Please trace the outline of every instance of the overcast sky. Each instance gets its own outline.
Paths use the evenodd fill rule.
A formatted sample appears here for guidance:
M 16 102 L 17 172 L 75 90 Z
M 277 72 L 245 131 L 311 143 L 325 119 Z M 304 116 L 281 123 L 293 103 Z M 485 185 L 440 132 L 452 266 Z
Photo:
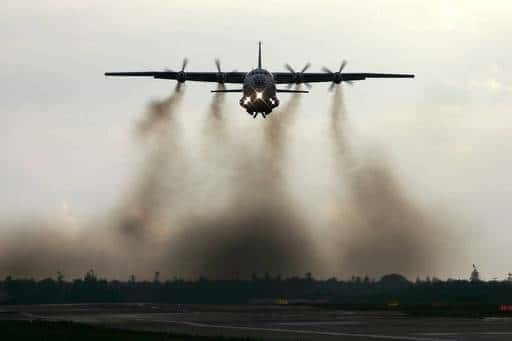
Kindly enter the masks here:
M 184 56 L 189 57 L 189 70 L 214 71 L 214 58 L 220 58 L 224 70 L 248 71 L 257 65 L 257 41 L 263 41 L 263 65 L 272 71 L 283 71 L 286 62 L 300 69 L 308 60 L 316 72 L 324 65 L 335 70 L 343 59 L 348 59 L 346 72 L 400 72 L 417 74 L 414 80 L 365 80 L 345 89 L 345 100 L 354 143 L 359 148 L 377 148 L 389 158 L 408 193 L 420 202 L 439 206 L 464 223 L 461 234 L 469 254 L 468 260 L 477 264 L 486 277 L 503 277 L 512 270 L 511 257 L 512 234 L 510 214 L 512 193 L 512 46 L 510 40 L 512 29 L 510 1 L 413 1 L 409 0 L 379 1 L 122 1 L 5 1 L 1 2 L 0 38 L 2 43 L 0 81 L 0 203 L 0 213 L 7 218 L 58 214 L 64 210 L 80 219 L 108 209 L 122 196 L 143 160 L 134 153 L 133 126 L 149 100 L 166 96 L 175 84 L 169 81 L 148 79 L 105 79 L 104 71 L 126 71 L 178 69 Z M 311 93 L 304 96 L 294 131 L 294 147 L 321 164 L 320 144 L 310 143 L 325 132 L 331 98 L 326 85 L 314 85 Z M 192 154 L 201 134 L 200 124 L 209 104 L 213 85 L 188 83 L 183 108 L 184 143 Z M 252 120 L 238 105 L 238 94 L 231 94 L 226 114 L 235 129 L 259 129 L 261 122 Z M 461 264 L 459 275 L 471 271 L 470 264 Z M 316 186 L 314 176 L 303 185 L 307 188 Z

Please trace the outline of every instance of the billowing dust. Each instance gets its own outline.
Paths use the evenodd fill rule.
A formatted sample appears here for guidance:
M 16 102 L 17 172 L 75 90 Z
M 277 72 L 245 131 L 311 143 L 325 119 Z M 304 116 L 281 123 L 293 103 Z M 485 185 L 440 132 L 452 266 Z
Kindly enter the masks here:
M 349 193 L 344 199 L 340 198 L 338 224 L 346 229 L 345 240 L 339 241 L 343 246 L 340 251 L 341 267 L 346 274 L 371 275 L 394 272 L 405 274 L 428 275 L 439 271 L 439 264 L 446 255 L 443 247 L 449 235 L 449 226 L 444 226 L 440 212 L 420 207 L 409 195 L 400 182 L 384 154 L 375 148 L 365 153 L 356 153 L 349 140 L 350 133 L 347 127 L 347 115 L 343 99 L 343 88 L 339 86 L 334 89 L 333 104 L 331 110 L 331 136 L 336 152 L 336 171 Z
M 167 277 L 249 278 L 252 274 L 299 275 L 322 268 L 319 250 L 324 247 L 315 242 L 316 227 L 308 224 L 290 196 L 283 170 L 287 165 L 288 132 L 299 109 L 301 94 L 293 94 L 265 122 L 261 143 L 250 149 L 229 133 L 229 121 L 225 116 L 225 99 L 222 93 L 215 94 L 205 115 L 200 152 L 202 164 L 191 162 L 181 144 L 179 107 L 185 89 L 177 87 L 165 100 L 150 102 L 144 116 L 136 125 L 134 135 L 145 154 L 145 161 L 133 186 L 110 213 L 90 220 L 86 226 L 78 227 L 49 220 L 22 219 L 4 224 L 5 235 L 0 241 L 0 275 L 44 277 L 53 276 L 59 270 L 69 277 L 83 275 L 90 267 L 105 276 L 125 279 L 132 273 L 143 278 L 149 278 L 157 270 Z M 388 272 L 400 272 L 411 275 L 435 272 L 441 257 L 436 232 L 441 228 L 433 213 L 421 209 L 408 197 L 383 154 L 358 155 L 351 149 L 345 122 L 345 113 L 341 87 L 336 87 L 331 112 L 331 142 L 335 147 L 337 175 L 348 188 L 348 194 L 342 198 L 333 198 L 339 206 L 337 217 L 330 223 L 339 246 L 333 254 L 337 268 L 327 270 L 334 275 L 368 274 L 376 276 Z M 193 167 L 200 167 L 202 179 L 192 176 L 198 170 Z M 343 186 L 337 180 L 332 186 Z

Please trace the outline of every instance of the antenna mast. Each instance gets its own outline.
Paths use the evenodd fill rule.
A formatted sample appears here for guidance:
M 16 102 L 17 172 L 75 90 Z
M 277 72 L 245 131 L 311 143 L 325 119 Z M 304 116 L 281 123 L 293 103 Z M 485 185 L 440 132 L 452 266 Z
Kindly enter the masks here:
M 261 69 L 262 67 L 261 49 L 261 41 L 259 42 L 258 55 L 258 68 Z

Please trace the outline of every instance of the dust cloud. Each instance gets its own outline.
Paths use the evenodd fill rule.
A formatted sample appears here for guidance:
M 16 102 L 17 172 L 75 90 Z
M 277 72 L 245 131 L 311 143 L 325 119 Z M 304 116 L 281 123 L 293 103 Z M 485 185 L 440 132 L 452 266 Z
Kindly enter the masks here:
M 394 272 L 410 275 L 429 275 L 437 273 L 442 267 L 442 261 L 446 256 L 445 242 L 451 239 L 449 226 L 443 224 L 442 212 L 419 206 L 400 182 L 390 163 L 382 152 L 374 148 L 365 153 L 357 152 L 351 147 L 344 103 L 342 86 L 336 86 L 331 111 L 331 136 L 335 147 L 337 172 L 349 192 L 347 198 L 339 199 L 340 213 L 337 219 L 338 228 L 344 230 L 340 256 L 342 263 L 340 267 L 345 274 L 378 275 Z
M 295 210 L 286 190 L 280 171 L 285 165 L 286 131 L 298 108 L 299 96 L 295 93 L 282 109 L 272 114 L 272 118 L 266 121 L 263 144 L 261 148 L 252 149 L 243 144 L 230 144 L 227 139 L 217 139 L 215 144 L 210 141 L 206 142 L 206 149 L 211 148 L 207 155 L 213 155 L 217 149 L 225 152 L 223 162 L 228 162 L 232 166 L 229 186 L 230 196 L 223 210 L 207 215 L 193 217 L 185 222 L 185 228 L 170 241 L 168 256 L 180 275 L 187 277 L 201 275 L 211 278 L 247 278 L 254 274 L 269 273 L 275 275 L 301 275 L 314 266 L 314 247 L 306 227 L 299 214 Z M 204 135 L 208 138 L 216 135 L 224 130 L 217 125 L 206 125 L 215 130 Z M 212 114 L 219 113 L 218 101 L 214 98 L 210 110 Z M 218 200 L 218 194 L 212 193 L 211 201 Z M 218 120 L 223 120 L 220 115 L 211 115 Z
M 179 131 L 177 127 L 176 112 L 183 97 L 184 90 L 177 85 L 173 92 L 166 99 L 159 101 L 155 100 L 150 103 L 143 118 L 136 124 L 136 134 L 145 149 L 147 155 L 144 166 L 122 212 L 119 213 L 119 227 L 121 232 L 135 238 L 142 238 L 159 224 L 164 223 L 158 220 L 163 219 L 162 210 L 172 209 L 179 199 L 179 191 L 184 183 L 186 162 L 179 146 Z
M 152 267 L 158 257 L 152 248 L 159 245 L 159 240 L 164 234 L 164 226 L 171 224 L 165 212 L 178 205 L 180 192 L 185 186 L 186 176 L 177 177 L 176 174 L 183 174 L 186 164 L 178 144 L 179 130 L 176 126 L 175 114 L 183 95 L 183 89 L 177 86 L 165 100 L 156 100 L 149 103 L 143 117 L 135 126 L 134 135 L 139 142 L 145 156 L 144 165 L 133 185 L 120 204 L 108 214 L 92 218 L 80 226 L 65 219 L 51 217 L 47 219 L 24 218 L 2 223 L 2 229 L 5 233 L 0 240 L 0 275 L 45 277 L 54 276 L 58 270 L 68 276 L 82 276 L 89 268 L 113 278 L 127 278 L 132 273 L 151 275 Z
M 288 133 L 293 126 L 300 103 L 300 94 L 294 94 L 262 124 L 262 134 L 241 141 L 234 138 L 226 113 L 224 93 L 217 93 L 213 97 L 205 116 L 199 158 L 191 161 L 183 147 L 178 109 L 185 90 L 177 86 L 167 98 L 149 103 L 142 119 L 135 126 L 134 135 L 144 155 L 144 162 L 131 188 L 109 213 L 89 220 L 80 226 L 61 221 L 28 219 L 2 224 L 7 234 L 0 239 L 0 275 L 43 277 L 54 276 L 59 270 L 69 277 L 80 276 L 90 269 L 110 278 L 126 279 L 130 274 L 149 279 L 156 270 L 168 277 L 196 278 L 200 276 L 211 278 L 247 278 L 254 274 L 269 273 L 273 275 L 292 276 L 326 269 L 320 258 L 320 247 L 313 237 L 316 227 L 307 222 L 289 192 L 286 174 Z M 336 173 L 347 182 L 349 196 L 334 199 L 339 210 L 331 229 L 339 232 L 334 257 L 339 259 L 337 269 L 328 269 L 331 273 L 379 275 L 388 272 L 411 274 L 435 273 L 442 256 L 439 230 L 444 227 L 434 217 L 435 212 L 423 211 L 407 195 L 383 154 L 357 155 L 350 146 L 345 121 L 342 91 L 339 86 L 335 91 L 331 115 L 331 138 L 336 150 Z

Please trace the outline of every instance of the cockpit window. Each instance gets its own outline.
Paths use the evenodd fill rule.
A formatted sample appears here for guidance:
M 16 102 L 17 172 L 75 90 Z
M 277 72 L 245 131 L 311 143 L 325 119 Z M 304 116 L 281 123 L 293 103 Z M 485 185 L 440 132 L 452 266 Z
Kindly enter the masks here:
M 256 69 L 251 71 L 250 70 L 249 75 L 270 75 L 270 73 L 268 71 L 260 69 Z

